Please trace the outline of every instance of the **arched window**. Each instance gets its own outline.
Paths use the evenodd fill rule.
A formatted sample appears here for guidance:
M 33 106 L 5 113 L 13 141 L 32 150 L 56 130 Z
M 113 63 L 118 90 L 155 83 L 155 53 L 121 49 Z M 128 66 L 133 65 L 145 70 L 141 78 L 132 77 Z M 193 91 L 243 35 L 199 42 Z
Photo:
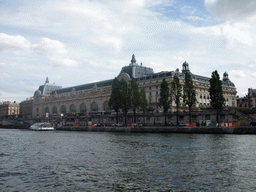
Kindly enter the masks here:
M 103 103 L 103 107 L 104 111 L 109 112 L 110 111 L 110 107 L 108 101 L 106 101 Z
M 66 113 L 66 108 L 63 104 L 61 107 L 61 113 L 64 114 Z
M 70 113 L 76 113 L 76 108 L 74 104 L 71 104 L 69 110 Z
M 86 106 L 83 102 L 80 106 L 80 111 L 81 113 L 85 113 L 86 111 Z
M 91 111 L 98 111 L 98 104 L 95 102 L 94 101 L 91 105 Z
M 49 113 L 49 108 L 47 107 L 45 107 L 45 113 Z
M 55 105 L 52 109 L 52 114 L 57 114 L 57 107 Z

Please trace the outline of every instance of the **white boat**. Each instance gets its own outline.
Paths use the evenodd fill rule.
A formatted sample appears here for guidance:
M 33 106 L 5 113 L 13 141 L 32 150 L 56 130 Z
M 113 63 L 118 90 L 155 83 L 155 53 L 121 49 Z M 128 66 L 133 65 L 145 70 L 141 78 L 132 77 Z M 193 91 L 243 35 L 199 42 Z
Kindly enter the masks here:
M 35 124 L 31 125 L 29 129 L 31 130 L 46 131 L 51 131 L 56 129 L 49 123 L 33 123 Z

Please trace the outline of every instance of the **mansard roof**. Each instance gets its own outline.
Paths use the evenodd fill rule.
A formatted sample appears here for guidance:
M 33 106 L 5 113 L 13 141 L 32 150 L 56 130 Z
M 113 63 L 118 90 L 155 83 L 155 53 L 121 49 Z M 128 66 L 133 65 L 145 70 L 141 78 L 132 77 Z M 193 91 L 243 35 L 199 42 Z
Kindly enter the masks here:
M 95 86 L 99 87 L 110 86 L 111 86 L 114 79 L 109 79 L 111 80 L 107 80 L 93 83 L 86 84 L 75 86 L 59 89 L 52 92 L 51 93 L 52 96 L 55 92 L 58 94 L 70 92 L 72 92 L 73 88 L 75 91 L 88 90 L 86 89 L 91 89 Z
M 176 71 L 166 71 L 162 72 L 156 73 L 146 75 L 142 77 L 136 78 L 137 81 L 140 81 L 148 79 L 152 79 L 161 77 L 165 78 L 163 77 L 172 77 L 176 75 L 178 75 L 179 78 L 185 78 L 185 73 L 181 73 Z M 196 75 L 191 73 L 192 79 L 200 82 L 208 82 L 208 83 L 210 82 L 210 78 L 209 77 L 199 76 L 201 75 Z M 222 81 L 222 83 L 224 86 L 228 86 L 235 87 L 234 83 L 229 80 L 227 81 Z
M 52 95 L 56 92 L 58 94 L 72 92 L 72 90 L 78 91 L 91 89 L 95 86 L 99 87 L 110 86 L 111 86 L 114 79 L 109 79 L 111 80 L 108 80 L 92 83 L 75 86 L 59 89 L 51 92 L 51 96 Z M 183 73 L 178 72 L 174 71 L 164 71 L 166 72 L 162 72 L 150 74 L 142 77 L 136 78 L 136 81 L 141 81 L 151 79 L 161 78 L 168 77 L 172 77 L 176 75 L 178 75 L 179 78 L 185 78 L 185 74 Z M 210 82 L 210 78 L 198 75 L 196 75 L 192 74 L 192 79 L 201 82 L 205 82 L 209 83 Z M 228 86 L 235 87 L 235 86 L 231 81 L 225 82 L 227 81 L 222 81 L 222 82 L 224 86 Z
M 183 72 L 179 72 L 179 70 L 173 71 L 166 71 L 155 73 L 154 73 L 152 68 L 145 67 L 141 65 L 136 64 L 136 60 L 134 54 L 132 57 L 131 64 L 123 67 L 119 75 L 123 73 L 127 74 L 128 75 L 132 78 L 135 76 L 136 81 L 141 81 L 149 79 L 161 78 L 168 77 L 173 77 L 174 75 L 178 75 L 178 77 L 183 78 L 185 78 L 184 67 L 185 65 L 186 67 L 186 71 L 189 71 L 189 66 L 187 62 L 183 62 Z M 79 91 L 84 90 L 91 89 L 96 86 L 98 87 L 111 86 L 114 79 L 109 79 L 111 80 L 108 80 L 92 83 L 75 86 L 65 88 L 61 88 L 53 91 L 52 90 L 51 95 L 55 94 L 55 92 L 58 94 L 72 92 L 72 90 Z M 209 83 L 211 78 L 193 74 L 190 71 L 193 80 L 195 80 L 201 82 L 205 82 Z M 235 87 L 234 83 L 233 83 L 228 79 L 226 79 L 222 81 L 223 86 L 228 86 Z M 39 89 L 42 93 L 43 91 L 44 90 L 40 90 L 41 85 Z
M 120 74 L 121 73 L 125 73 L 130 74 L 128 75 L 132 78 L 135 78 L 142 77 L 146 75 L 153 74 L 154 72 L 152 68 L 146 67 L 142 65 L 142 62 L 141 65 L 138 65 L 136 62 L 135 56 L 133 53 L 131 63 L 127 66 L 122 67 Z
M 60 89 L 63 87 L 54 84 L 50 84 L 49 81 L 48 77 L 47 77 L 44 85 L 39 86 L 39 88 L 36 92 L 39 94 L 46 95 L 50 95 L 50 93 L 54 90 Z

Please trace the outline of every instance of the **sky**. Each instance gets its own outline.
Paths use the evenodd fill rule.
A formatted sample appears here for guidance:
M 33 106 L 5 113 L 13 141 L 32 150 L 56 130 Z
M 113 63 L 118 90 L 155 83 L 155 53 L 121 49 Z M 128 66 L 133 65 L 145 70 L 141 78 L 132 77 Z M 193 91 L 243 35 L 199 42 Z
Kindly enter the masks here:
M 49 81 L 64 88 L 94 82 L 111 79 L 118 76 L 123 66 L 128 66 L 134 53 L 138 64 L 153 68 L 154 72 L 180 70 L 185 60 L 189 65 L 190 71 L 195 74 L 210 77 L 213 71 L 217 70 L 221 78 L 224 72 L 229 73 L 229 78 L 235 85 L 239 96 L 245 96 L 249 88 L 256 88 L 255 84 L 256 78 L 256 34 L 256 0 L 250 0 L 126 0 L 50 0 L 22 0 L 0 0 L 0 101 L 22 101 L 32 96 L 39 86 L 44 84 L 47 76 Z

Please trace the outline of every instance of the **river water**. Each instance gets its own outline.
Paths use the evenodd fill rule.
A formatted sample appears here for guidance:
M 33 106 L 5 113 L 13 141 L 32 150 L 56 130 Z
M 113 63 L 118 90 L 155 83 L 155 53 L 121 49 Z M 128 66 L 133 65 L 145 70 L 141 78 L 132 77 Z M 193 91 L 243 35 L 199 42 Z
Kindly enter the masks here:
M 44 132 L 24 130 L 16 130 L 0 129 L 0 191 L 256 191 L 256 135 L 176 134 L 115 133 L 81 132 L 66 132 L 62 131 Z

